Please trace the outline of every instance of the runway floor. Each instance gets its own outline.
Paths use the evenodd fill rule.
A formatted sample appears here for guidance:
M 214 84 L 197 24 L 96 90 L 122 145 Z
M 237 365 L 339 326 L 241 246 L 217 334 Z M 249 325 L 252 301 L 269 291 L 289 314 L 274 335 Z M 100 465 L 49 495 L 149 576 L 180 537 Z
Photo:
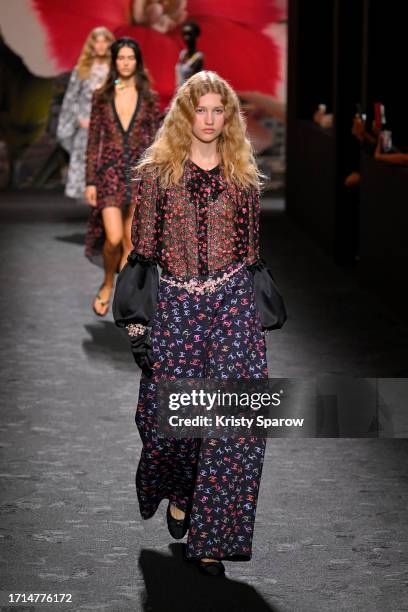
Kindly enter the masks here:
M 182 562 L 182 544 L 170 541 L 165 522 L 166 501 L 148 522 L 140 519 L 135 492 L 134 475 L 141 446 L 134 419 L 139 377 L 126 341 L 115 328 L 111 315 L 99 320 L 89 307 L 101 280 L 101 272 L 82 256 L 86 209 L 54 193 L 11 192 L 3 195 L 0 210 L 1 355 L 2 365 L 0 387 L 2 406 L 1 437 L 1 610 L 7 610 L 8 593 L 72 593 L 72 604 L 24 605 L 21 610 L 129 611 L 340 612 L 399 612 L 408 609 L 408 439 L 338 439 L 268 440 L 255 531 L 253 560 L 248 563 L 226 563 L 228 580 L 212 580 Z M 264 213 L 262 229 L 263 251 L 285 296 L 289 315 L 285 328 L 268 336 L 270 376 L 309 377 L 324 373 L 362 377 L 407 377 L 408 327 L 360 286 L 356 272 L 336 267 L 300 230 L 293 226 L 282 211 L 272 206 Z

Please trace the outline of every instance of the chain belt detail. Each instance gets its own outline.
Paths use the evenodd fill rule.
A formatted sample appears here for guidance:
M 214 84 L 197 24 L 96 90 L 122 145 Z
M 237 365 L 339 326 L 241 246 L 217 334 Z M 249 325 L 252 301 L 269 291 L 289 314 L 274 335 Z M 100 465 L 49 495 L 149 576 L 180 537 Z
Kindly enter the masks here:
M 241 263 L 239 267 L 235 268 L 229 272 L 225 272 L 218 278 L 211 278 L 201 281 L 197 279 L 193 278 L 188 281 L 176 281 L 162 276 L 161 281 L 165 282 L 171 286 L 186 290 L 189 293 L 203 294 L 206 293 L 211 294 L 218 290 L 218 288 L 224 284 L 234 275 L 243 268 L 245 264 Z

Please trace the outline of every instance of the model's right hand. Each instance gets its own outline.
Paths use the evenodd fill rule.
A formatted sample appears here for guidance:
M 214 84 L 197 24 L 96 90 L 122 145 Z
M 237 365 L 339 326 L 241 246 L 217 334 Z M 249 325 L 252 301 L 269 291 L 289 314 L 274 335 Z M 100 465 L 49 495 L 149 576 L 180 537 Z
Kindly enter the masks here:
M 87 202 L 90 206 L 96 207 L 97 199 L 97 194 L 96 187 L 92 185 L 91 186 L 87 186 L 85 190 L 85 198 Z

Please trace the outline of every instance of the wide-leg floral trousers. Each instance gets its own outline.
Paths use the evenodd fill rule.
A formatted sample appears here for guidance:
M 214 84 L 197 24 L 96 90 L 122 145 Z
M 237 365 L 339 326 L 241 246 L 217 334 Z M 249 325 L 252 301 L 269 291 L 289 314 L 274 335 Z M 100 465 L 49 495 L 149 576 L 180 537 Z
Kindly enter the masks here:
M 186 555 L 191 558 L 209 557 L 218 558 L 238 557 L 247 560 L 251 558 L 254 523 L 265 449 L 265 439 L 253 436 L 225 438 L 165 438 L 157 436 L 157 382 L 163 378 L 169 379 L 192 378 L 235 379 L 239 378 L 260 379 L 268 377 L 264 339 L 254 298 L 252 277 L 245 267 L 241 267 L 213 293 L 196 294 L 170 285 L 161 279 L 157 308 L 152 330 L 153 349 L 155 358 L 154 373 L 150 379 L 142 375 L 136 417 L 136 423 L 143 442 L 143 447 L 136 475 L 136 486 L 141 515 L 145 520 L 153 516 L 162 499 L 166 498 L 189 515 Z M 214 280 L 234 270 L 234 266 L 213 274 Z

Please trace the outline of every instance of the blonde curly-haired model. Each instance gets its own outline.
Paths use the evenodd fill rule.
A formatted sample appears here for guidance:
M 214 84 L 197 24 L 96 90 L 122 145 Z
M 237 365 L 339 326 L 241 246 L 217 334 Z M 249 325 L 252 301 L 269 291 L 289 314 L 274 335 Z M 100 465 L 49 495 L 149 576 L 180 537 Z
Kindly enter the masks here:
M 114 36 L 106 27 L 100 26 L 93 29 L 88 36 L 81 51 L 77 64 L 77 68 L 78 76 L 81 80 L 89 78 L 92 66 L 95 60 L 95 56 L 100 54 L 96 52 L 95 47 L 101 38 L 105 40 L 108 44 L 104 47 L 104 51 L 98 59 L 104 60 L 109 64 L 111 56 L 110 51 L 110 47 L 116 38 Z
M 216 73 L 211 71 L 201 71 L 191 77 L 182 85 L 173 99 L 168 112 L 152 146 L 146 151 L 136 170 L 152 168 L 158 169 L 161 185 L 165 188 L 179 183 L 184 170 L 184 166 L 190 155 L 192 140 L 192 126 L 195 120 L 198 103 L 201 97 L 209 93 L 219 94 L 224 108 L 224 126 L 217 143 L 217 147 L 225 178 L 229 182 L 244 186 L 259 186 L 261 175 L 257 168 L 254 158 L 252 147 L 246 135 L 246 125 L 240 109 L 239 99 L 230 85 Z
M 168 529 L 172 538 L 181 539 L 188 533 L 185 554 L 186 561 L 195 563 L 200 571 L 211 576 L 222 576 L 225 571 L 223 560 L 251 560 L 253 531 L 266 439 L 245 431 L 241 437 L 218 436 L 207 429 L 201 437 L 174 437 L 174 430 L 160 435 L 159 416 L 167 417 L 166 406 L 158 404 L 157 385 L 161 380 L 198 379 L 262 379 L 268 377 L 264 330 L 276 327 L 276 318 L 271 311 L 272 279 L 264 268 L 259 251 L 259 176 L 236 94 L 226 81 L 213 72 L 202 71 L 189 78 L 178 91 L 155 140 L 137 166 L 132 233 L 133 249 L 117 280 L 113 310 L 116 325 L 127 329 L 134 358 L 142 371 L 136 421 L 144 445 L 135 477 L 141 517 L 146 520 L 154 516 L 163 498 L 168 500 L 166 515 Z M 159 280 L 158 267 L 163 271 Z
M 91 109 L 91 101 L 93 92 L 103 84 L 108 73 L 111 61 L 110 47 L 114 39 L 113 35 L 106 27 L 97 27 L 92 30 L 86 40 L 76 66 L 72 71 L 67 89 L 64 98 L 57 129 L 57 137 L 60 143 L 70 156 L 70 160 L 65 189 L 66 195 L 80 202 L 84 202 L 85 185 L 85 158 Z

